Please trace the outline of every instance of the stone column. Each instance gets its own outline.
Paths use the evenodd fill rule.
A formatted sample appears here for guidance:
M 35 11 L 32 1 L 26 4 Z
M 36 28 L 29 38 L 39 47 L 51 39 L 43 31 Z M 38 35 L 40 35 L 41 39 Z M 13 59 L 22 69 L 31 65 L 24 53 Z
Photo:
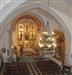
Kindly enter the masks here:
M 0 50 L 1 48 L 1 34 L 0 36 Z
M 12 28 L 11 25 L 9 30 L 7 30 L 8 34 L 9 44 L 9 57 L 13 58 L 12 57 L 13 54 L 12 49 Z
M 2 35 L 2 24 L 0 24 L 0 50 L 2 47 L 2 37 L 1 39 Z

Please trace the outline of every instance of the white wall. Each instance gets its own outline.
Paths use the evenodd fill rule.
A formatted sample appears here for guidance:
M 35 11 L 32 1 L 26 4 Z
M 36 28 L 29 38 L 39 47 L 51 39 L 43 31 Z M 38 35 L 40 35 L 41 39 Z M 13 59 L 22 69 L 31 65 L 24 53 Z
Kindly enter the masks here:
M 1 48 L 1 23 L 0 25 L 0 50 Z
M 6 29 L 2 37 L 2 41 L 3 47 L 6 47 L 4 48 L 9 49 L 9 34 L 7 30 Z
M 72 64 L 72 13 L 71 15 L 71 28 L 70 26 L 71 34 L 71 46 L 70 57 L 71 57 L 69 63 L 70 61 L 71 66 Z M 72 11 L 71 10 L 71 12 L 72 12 Z

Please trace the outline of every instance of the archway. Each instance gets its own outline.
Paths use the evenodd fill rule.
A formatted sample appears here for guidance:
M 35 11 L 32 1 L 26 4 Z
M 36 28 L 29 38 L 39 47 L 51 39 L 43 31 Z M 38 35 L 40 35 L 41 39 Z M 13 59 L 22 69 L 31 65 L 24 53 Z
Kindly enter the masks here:
M 16 15 L 20 14 L 22 12 L 30 11 L 34 5 L 36 6 L 32 9 L 38 9 L 38 8 L 42 10 L 42 12 L 44 12 L 46 14 L 50 13 L 53 17 L 55 17 L 56 20 L 57 18 L 57 22 L 58 20 L 64 30 L 65 36 L 67 40 L 68 45 L 66 49 L 67 51 L 70 50 L 70 40 L 68 40 L 72 38 L 70 38 L 70 34 L 67 33 L 69 33 L 68 29 L 65 24 L 64 21 L 63 19 L 62 21 L 62 19 L 58 13 L 57 13 L 52 9 L 51 8 L 49 12 L 47 11 L 47 7 L 42 5 L 39 5 L 36 3 L 32 4 L 28 5 L 30 6 L 26 6 L 28 7 L 26 11 L 25 9 L 24 11 L 25 7 L 21 7 L 20 9 L 19 6 L 17 10 L 13 9 L 15 10 L 11 12 L 8 16 L 12 15 L 12 17 L 11 18 L 7 17 L 5 19 L 3 22 L 3 24 L 4 28 L 2 29 L 4 34 L 2 35 L 5 35 L 6 32 L 4 31 L 8 28 L 7 27 L 11 25 L 12 21 Z M 2 38 L 4 39 L 6 37 Z M 19 8 L 20 10 L 18 10 Z M 10 36 L 9 34 L 8 36 Z M 21 5 L 22 5 L 22 4 L 21 3 Z M 32 7 L 31 8 L 31 6 L 32 6 Z M 21 8 L 22 8 L 23 9 L 21 9 Z M 19 11 L 19 12 L 18 13 L 18 11 Z M 20 11 L 21 11 L 21 12 L 20 13 Z M 6 44 L 5 43 L 5 45 L 6 45 Z M 11 49 L 11 46 L 10 47 Z M 11 51 L 11 50 L 10 49 L 10 51 Z
M 52 45 L 48 45 L 49 49 L 48 47 L 48 51 L 51 52 L 49 54 L 53 52 L 54 49 L 56 51 L 53 53 L 53 57 L 54 56 L 63 62 L 64 62 L 65 56 L 65 48 L 66 50 L 65 40 L 64 33 L 63 32 L 58 30 L 54 30 L 55 36 L 54 35 L 50 36 L 52 35 L 49 36 L 49 35 L 46 36 L 42 34 L 44 30 L 45 31 L 48 31 L 45 29 L 47 29 L 43 24 L 37 17 L 30 14 L 22 14 L 24 15 L 20 15 L 15 18 L 12 25 L 12 45 L 14 49 L 15 47 L 14 51 L 16 54 L 16 55 L 20 56 L 27 55 L 31 55 L 35 53 L 36 53 L 36 50 L 37 52 L 40 48 L 38 44 L 40 43 L 40 41 L 46 44 L 47 43 Z M 53 40 L 54 38 L 57 40 L 55 41 L 57 46 L 54 48 L 53 45 L 55 45 L 53 41 L 55 40 Z M 43 53 L 47 52 L 46 51 L 45 49 L 44 51 L 41 51 L 40 54 Z M 44 36 L 44 40 L 40 40 L 43 38 Z M 63 49 L 62 45 L 65 46 Z M 50 40 L 45 40 L 48 39 Z M 43 48 L 40 49 L 42 50 Z M 44 48 L 46 49 L 46 47 Z M 50 50 L 52 51 L 49 51 Z

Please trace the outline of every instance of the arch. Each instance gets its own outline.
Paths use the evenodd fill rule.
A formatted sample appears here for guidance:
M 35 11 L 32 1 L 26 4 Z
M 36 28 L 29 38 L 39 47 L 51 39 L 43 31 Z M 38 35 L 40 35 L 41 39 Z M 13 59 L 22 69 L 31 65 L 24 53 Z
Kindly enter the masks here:
M 12 22 L 12 30 L 14 30 L 14 26 L 15 27 L 17 22 L 25 18 L 26 19 L 32 19 L 36 24 L 38 28 L 38 31 L 41 30 L 42 25 L 43 23 L 38 19 L 39 18 L 34 15 L 30 14 L 20 14 L 22 15 L 18 15 Z
M 20 11 L 22 12 L 27 12 L 33 9 L 32 9 L 39 8 L 39 9 L 42 9 L 44 13 L 45 12 L 47 15 L 48 13 L 51 14 L 52 16 L 55 17 L 55 18 L 60 23 L 61 27 L 64 29 L 65 36 L 67 40 L 68 46 L 67 46 L 67 50 L 71 50 L 70 46 L 71 47 L 71 35 L 70 35 L 69 29 L 68 29 L 67 25 L 59 13 L 59 12 L 56 11 L 57 11 L 51 8 L 49 9 L 49 11 L 48 11 L 48 8 L 40 3 L 38 4 L 38 3 L 34 3 L 34 4 L 31 3 L 30 5 L 29 4 L 27 10 L 25 9 L 25 11 L 24 10 L 21 10 L 21 8 L 25 8 L 22 6 L 22 7 L 20 7 L 20 10 L 19 10 L 19 6 L 17 7 L 18 9 L 16 10 L 14 9 L 14 11 L 11 12 L 10 14 L 8 15 L 9 17 L 7 17 L 2 21 L 5 22 L 2 24 L 7 25 L 7 23 L 10 23 L 11 24 L 11 22 L 14 19 L 15 16 L 17 16 L 20 13 Z M 10 20 L 9 20 L 10 15 L 13 15 Z M 20 4 L 20 6 L 23 5 L 23 3 Z M 16 13 L 14 14 L 14 13 Z M 33 7 L 34 6 L 34 7 Z M 19 11 L 19 12 L 18 11 Z M 5 23 L 5 24 L 4 23 Z

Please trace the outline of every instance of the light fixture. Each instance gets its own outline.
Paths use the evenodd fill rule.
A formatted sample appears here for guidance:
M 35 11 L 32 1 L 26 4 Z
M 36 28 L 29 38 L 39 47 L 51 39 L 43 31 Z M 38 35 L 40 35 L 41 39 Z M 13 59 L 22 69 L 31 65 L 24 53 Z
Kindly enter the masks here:
M 12 47 L 13 48 L 14 48 L 13 44 Z
M 49 47 L 47 48 L 51 48 L 52 45 L 50 44 L 46 45 Z
M 47 31 L 43 31 L 44 36 L 45 35 L 48 35 L 48 32 Z
M 55 38 L 51 38 L 52 41 L 55 41 Z
M 44 44 L 39 43 L 37 44 L 41 47 L 44 47 Z
M 40 40 L 42 40 L 42 37 L 40 37 Z
M 48 20 L 47 23 L 45 31 L 43 31 L 43 38 L 40 38 L 41 42 L 40 40 L 39 45 L 41 47 L 48 47 L 48 49 L 55 49 L 56 45 L 57 47 L 56 43 L 55 32 L 53 31 L 52 33 L 50 30 L 50 26 Z M 49 1 L 48 3 L 48 11 L 49 9 Z M 48 13 L 48 17 L 49 19 L 49 15 Z M 43 45 L 42 43 L 43 41 Z
M 57 44 L 53 45 L 56 47 L 57 47 Z
M 55 35 L 55 32 L 52 32 L 52 35 Z
M 52 38 L 49 36 L 48 39 L 49 40 Z

